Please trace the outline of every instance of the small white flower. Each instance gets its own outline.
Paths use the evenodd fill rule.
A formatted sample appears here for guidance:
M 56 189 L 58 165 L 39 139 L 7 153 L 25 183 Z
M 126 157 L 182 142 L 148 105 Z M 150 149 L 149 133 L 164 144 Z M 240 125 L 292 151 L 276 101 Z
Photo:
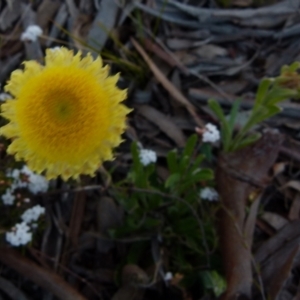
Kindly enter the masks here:
M 1 196 L 2 200 L 5 205 L 13 205 L 15 200 L 15 196 L 11 193 L 14 192 L 10 189 L 6 189 L 6 193 Z
M 26 29 L 22 34 L 20 39 L 22 40 L 20 41 L 29 41 L 33 42 L 36 41 L 39 36 L 42 35 L 43 31 L 42 30 L 39 26 L 35 25 L 31 25 L 26 28 Z
M 45 177 L 42 176 L 37 174 L 30 175 L 28 189 L 34 194 L 41 192 L 43 193 L 47 191 L 49 186 L 49 182 L 47 181 Z
M 209 123 L 205 125 L 205 127 L 204 132 L 202 136 L 202 141 L 205 142 L 215 143 L 216 142 L 220 139 L 220 133 L 216 126 L 210 123 Z
M 48 190 L 49 184 L 45 177 L 42 176 L 37 174 L 32 171 L 25 165 L 21 170 L 16 169 L 7 171 L 7 176 L 13 178 L 13 182 L 10 187 L 12 191 L 13 191 L 19 188 L 27 188 L 34 194 L 36 194 L 40 192 L 45 192 Z M 21 175 L 26 175 L 28 178 L 24 180 Z
M 17 180 L 19 179 L 20 174 L 20 170 L 16 169 L 14 169 L 11 173 L 11 175 L 10 176 Z
M 12 99 L 11 95 L 7 93 L 3 93 L 5 92 L 1 93 L 0 94 L 0 101 L 5 101 L 9 99 Z
M 42 193 L 47 191 L 49 186 L 49 183 L 45 177 L 37 174 L 32 171 L 26 166 L 25 166 L 21 169 L 21 173 L 27 175 L 28 177 L 28 189 L 34 194 L 38 194 L 36 193 L 42 192 Z
M 155 163 L 157 159 L 157 156 L 155 151 L 146 149 L 143 149 L 139 150 L 139 158 L 142 165 L 146 166 L 150 164 L 151 163 Z
M 173 279 L 173 274 L 171 272 L 167 272 L 164 277 L 165 282 L 166 281 L 169 281 Z
M 29 223 L 33 221 L 37 221 L 41 215 L 45 213 L 45 208 L 39 205 L 37 205 L 33 207 L 28 209 L 21 215 L 21 219 L 26 223 Z
M 16 224 L 12 230 L 8 232 L 6 232 L 6 241 L 12 245 L 12 246 L 16 246 L 25 245 L 32 240 L 32 234 L 30 231 L 30 227 L 24 222 Z
M 206 187 L 202 189 L 200 193 L 200 197 L 205 200 L 214 201 L 218 201 L 219 195 L 217 191 L 213 188 L 209 187 Z

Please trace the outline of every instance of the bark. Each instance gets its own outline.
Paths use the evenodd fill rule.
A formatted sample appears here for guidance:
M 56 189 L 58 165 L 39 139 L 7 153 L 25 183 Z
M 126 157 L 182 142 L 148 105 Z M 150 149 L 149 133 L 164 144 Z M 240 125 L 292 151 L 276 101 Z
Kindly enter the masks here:
M 221 248 L 227 283 L 227 289 L 225 293 L 222 297 L 222 300 L 243 299 L 251 299 L 252 274 L 251 251 L 253 230 L 254 226 L 247 226 L 249 232 L 246 232 L 246 208 L 250 195 L 263 192 L 267 177 L 268 172 L 276 160 L 283 137 L 275 131 L 269 130 L 265 132 L 260 140 L 254 144 L 243 149 L 227 154 L 221 154 L 218 159 L 218 165 L 216 175 L 217 186 L 222 206 L 220 213 L 219 228 Z

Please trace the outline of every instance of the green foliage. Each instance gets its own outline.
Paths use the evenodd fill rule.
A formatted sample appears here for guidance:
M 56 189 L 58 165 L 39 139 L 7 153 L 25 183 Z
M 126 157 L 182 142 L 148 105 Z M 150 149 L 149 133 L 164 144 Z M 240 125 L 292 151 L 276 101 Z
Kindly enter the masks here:
M 205 290 L 211 290 L 214 294 L 217 298 L 218 297 L 224 292 L 226 287 L 226 283 L 223 277 L 222 277 L 215 271 L 202 271 L 200 274 L 202 281 Z
M 139 242 L 149 239 L 146 249 L 150 247 L 150 241 L 153 236 L 161 236 L 165 248 L 172 247 L 170 260 L 173 270 L 181 272 L 189 272 L 197 266 L 207 264 L 208 255 L 217 248 L 217 240 L 214 225 L 214 213 L 216 206 L 206 202 L 201 203 L 199 195 L 200 188 L 214 179 L 213 173 L 211 169 L 201 167 L 205 156 L 197 151 L 197 136 L 193 135 L 188 140 L 185 147 L 182 151 L 173 150 L 168 153 L 166 159 L 166 167 L 168 171 L 168 176 L 166 180 L 160 178 L 154 164 L 143 166 L 139 158 L 139 150 L 137 144 L 133 143 L 131 148 L 132 160 L 131 168 L 126 178 L 113 186 L 112 191 L 115 197 L 125 210 L 126 216 L 123 226 L 110 232 L 113 238 L 133 238 Z M 138 260 L 142 255 L 140 251 L 130 255 L 130 261 L 134 257 Z
M 256 132 L 251 132 L 254 126 L 264 121 L 280 112 L 281 108 L 277 104 L 289 98 L 299 98 L 300 94 L 300 77 L 297 71 L 300 66 L 300 62 L 296 62 L 291 65 L 283 67 L 280 75 L 276 78 L 264 78 L 260 83 L 258 88 L 254 105 L 246 122 L 236 135 L 234 135 L 234 129 L 236 122 L 237 115 L 240 104 L 240 101 L 235 101 L 233 105 L 228 118 L 226 118 L 223 111 L 218 102 L 212 99 L 208 101 L 208 105 L 218 118 L 221 125 L 221 133 L 224 152 L 232 152 L 242 148 L 256 141 L 260 138 L 260 134 Z

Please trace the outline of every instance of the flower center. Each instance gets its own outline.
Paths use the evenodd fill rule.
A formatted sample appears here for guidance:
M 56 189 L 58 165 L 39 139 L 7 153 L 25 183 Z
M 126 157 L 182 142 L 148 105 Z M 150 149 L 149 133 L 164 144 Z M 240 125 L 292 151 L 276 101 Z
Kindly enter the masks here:
M 49 113 L 49 117 L 59 122 L 64 122 L 69 120 L 73 118 L 75 113 L 80 111 L 80 105 L 75 97 L 67 92 L 64 93 L 59 96 L 51 95 L 50 99 L 53 99 L 47 103 L 46 102 L 46 106 L 48 106 L 47 110 Z M 53 93 L 56 94 L 58 93 Z

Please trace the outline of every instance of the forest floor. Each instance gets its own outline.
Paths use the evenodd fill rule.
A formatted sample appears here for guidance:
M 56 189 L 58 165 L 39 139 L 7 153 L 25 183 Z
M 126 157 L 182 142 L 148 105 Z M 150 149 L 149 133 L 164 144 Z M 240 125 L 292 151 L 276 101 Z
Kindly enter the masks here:
M 25 189 L 17 190 L 15 205 L 1 204 L 0 299 L 33 300 L 67 299 L 160 300 L 183 300 L 218 299 L 227 290 L 223 299 L 235 299 L 300 299 L 300 104 L 294 99 L 287 99 L 279 104 L 281 112 L 254 129 L 259 132 L 274 129 L 278 131 L 280 142 L 269 145 L 266 157 L 272 157 L 264 176 L 258 175 L 261 162 L 255 160 L 253 149 L 236 155 L 245 155 L 236 168 L 244 172 L 243 163 L 251 162 L 251 168 L 246 170 L 257 183 L 239 177 L 239 187 L 248 199 L 242 212 L 245 224 L 245 239 L 249 238 L 251 257 L 244 257 L 251 265 L 251 293 L 242 285 L 249 279 L 241 268 L 238 284 L 229 272 L 236 262 L 234 252 L 228 253 L 226 245 L 238 243 L 225 228 L 218 226 L 223 201 L 208 201 L 201 193 L 206 187 L 215 188 L 220 195 L 219 185 L 231 185 L 233 181 L 218 182 L 218 168 L 222 151 L 222 143 L 202 143 L 201 132 L 206 124 L 211 123 L 219 127 L 220 123 L 208 104 L 209 99 L 215 99 L 227 115 L 237 99 L 241 102 L 235 125 L 236 131 L 245 123 L 253 106 L 258 86 L 264 77 L 272 78 L 278 76 L 282 67 L 300 60 L 300 0 L 286 0 L 266 3 L 256 0 L 128 0 L 39 0 L 35 1 L 9 0 L 0 2 L 0 81 L 2 90 L 13 71 L 21 67 L 24 60 L 36 60 L 42 63 L 46 48 L 62 46 L 84 53 L 91 52 L 94 57 L 100 55 L 112 74 L 120 72 L 119 88 L 128 88 L 128 97 L 124 103 L 133 110 L 128 116 L 124 141 L 115 151 L 115 160 L 103 164 L 94 177 L 83 176 L 80 181 L 50 180 L 48 190 L 35 194 Z M 14 247 L 7 242 L 5 235 L 18 221 L 23 211 L 38 204 L 45 208 L 45 213 L 39 220 L 31 242 L 25 246 Z M 1 136 L 0 191 L 3 195 L 8 187 L 7 170 L 21 168 L 22 164 L 5 153 L 10 141 Z M 145 168 L 138 160 L 141 147 L 156 152 L 157 160 Z M 36 41 L 22 40 L 21 35 L 29 25 L 38 25 L 43 32 Z M 230 201 L 247 201 L 235 193 Z M 8 101 L 5 94 L 0 94 L 1 102 Z M 247 189 L 255 186 L 255 195 Z

